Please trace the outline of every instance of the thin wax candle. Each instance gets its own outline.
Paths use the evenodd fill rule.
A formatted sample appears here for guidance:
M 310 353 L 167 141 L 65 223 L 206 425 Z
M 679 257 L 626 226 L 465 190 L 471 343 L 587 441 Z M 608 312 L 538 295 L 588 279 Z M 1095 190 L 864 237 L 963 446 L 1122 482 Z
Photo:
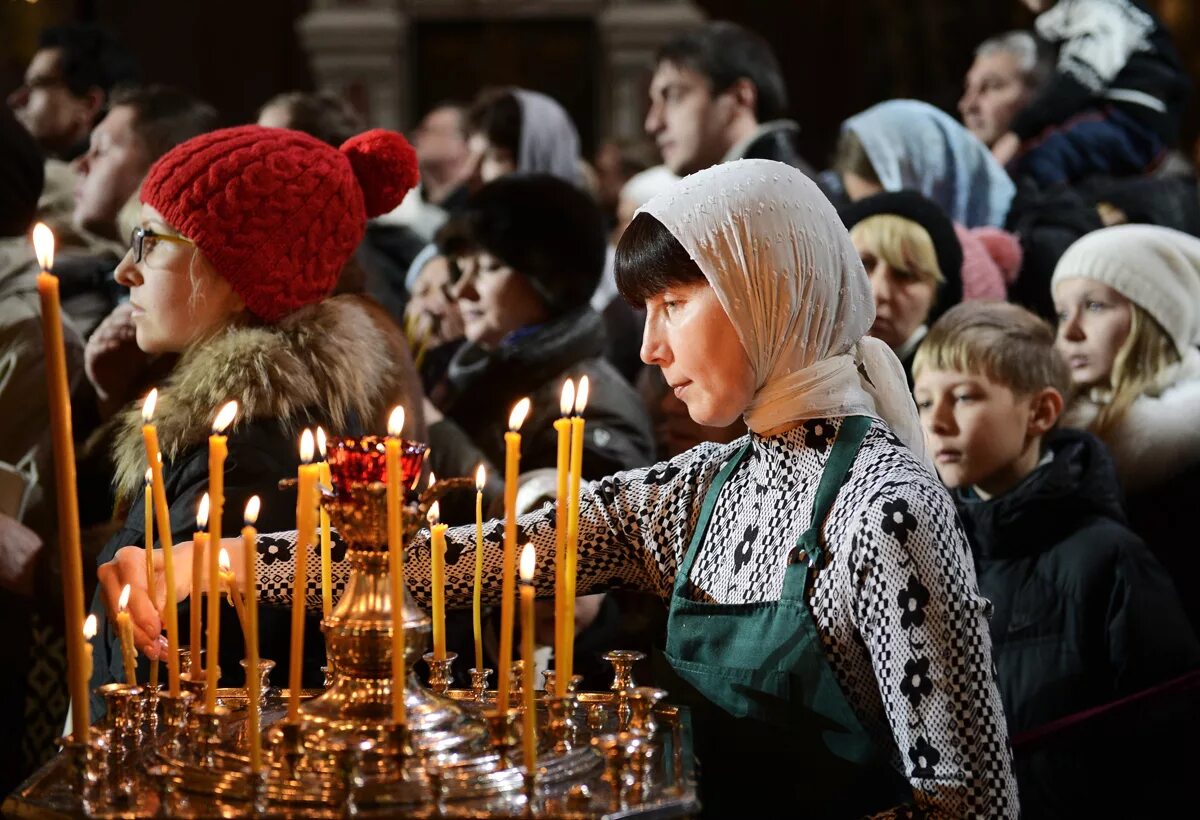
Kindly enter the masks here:
M 476 524 L 476 549 L 473 594 L 473 627 L 475 658 L 475 669 L 479 670 L 483 669 L 482 619 L 482 602 L 481 589 L 483 564 L 483 489 L 487 480 L 484 465 L 480 464 L 476 472 L 476 502 L 475 506 Z
M 556 667 L 556 695 L 562 698 L 566 693 L 566 683 L 569 676 L 566 671 L 567 656 L 564 639 L 567 622 L 564 562 L 566 553 L 569 502 L 568 497 L 571 446 L 570 441 L 571 424 L 570 417 L 574 407 L 575 387 L 572 379 L 567 379 L 564 383 L 560 399 L 560 418 L 553 423 L 557 434 L 556 539 L 555 566 L 555 638 L 554 651 Z
M 389 573 L 392 622 L 392 638 L 391 655 L 392 675 L 393 721 L 397 726 L 404 725 L 407 719 L 404 696 L 406 686 L 405 639 L 403 608 L 404 592 L 404 569 L 401 521 L 403 497 L 401 484 L 400 447 L 405 415 L 403 407 L 396 406 L 390 415 L 388 422 L 388 436 L 385 443 L 386 492 L 389 554 Z
M 445 625 L 445 553 L 446 549 L 445 536 L 448 525 L 439 523 L 439 504 L 435 501 L 429 510 L 428 519 L 431 531 L 431 595 L 433 652 L 436 660 L 444 660 L 446 656 Z
M 206 492 L 202 497 L 199 505 L 197 517 L 197 529 L 193 542 L 193 552 L 191 588 L 190 627 L 191 654 L 189 675 L 192 680 L 199 680 L 203 675 L 203 667 L 201 663 L 201 638 L 202 582 L 205 551 L 208 545 L 208 537 L 205 531 L 210 507 L 210 497 Z M 208 664 L 214 664 L 216 659 L 209 657 Z
M 244 526 L 242 532 L 245 567 L 245 586 L 247 602 L 246 623 L 246 649 L 248 688 L 248 718 L 247 731 L 250 743 L 250 772 L 257 774 L 262 768 L 261 739 L 260 735 L 261 719 L 261 681 L 258 673 L 259 659 L 256 576 L 256 544 L 257 534 L 254 526 L 260 510 L 260 501 L 257 495 L 251 497 L 247 503 L 244 514 Z
M 214 421 L 209 442 L 209 496 L 210 500 L 208 572 L 209 576 L 207 626 L 207 651 L 208 661 L 206 672 L 205 707 L 211 711 L 216 707 L 219 668 L 221 577 L 219 561 L 219 547 L 222 534 L 222 517 L 224 501 L 224 465 L 227 454 L 227 438 L 223 433 L 237 415 L 238 405 L 236 401 L 230 401 L 221 408 Z
M 153 602 L 155 596 L 155 575 L 153 565 L 153 546 L 154 542 L 153 531 L 152 469 L 148 468 L 145 475 L 144 492 L 144 518 L 146 573 L 146 585 L 147 593 Z M 149 660 L 149 671 L 148 684 L 151 690 L 157 690 L 159 683 L 159 671 L 160 663 L 156 660 Z
M 519 481 L 520 446 L 521 440 L 519 430 L 530 410 L 530 400 L 524 397 L 514 407 L 509 418 L 509 430 L 505 435 L 506 454 L 505 469 L 504 510 L 505 514 L 502 581 L 500 652 L 498 676 L 497 708 L 502 711 L 508 709 L 511 685 L 512 649 L 514 625 L 514 617 L 516 561 L 516 499 Z
M 297 538 L 293 592 L 289 665 L 289 698 L 287 719 L 290 723 L 299 721 L 300 696 L 302 685 L 304 622 L 306 609 L 307 573 L 308 553 L 314 543 L 316 528 L 317 483 L 319 478 L 319 471 L 313 460 L 315 448 L 314 436 L 311 430 L 305 429 L 301 439 L 300 452 L 301 464 L 298 469 L 297 502 Z
M 566 600 L 565 604 L 566 624 L 562 638 L 566 657 L 564 683 L 572 678 L 575 634 L 576 565 L 577 561 L 579 512 L 584 434 L 585 423 L 582 415 L 587 403 L 589 391 L 588 377 L 584 375 L 580 380 L 575 399 L 574 414 L 571 420 L 572 441 L 571 445 L 568 532 L 566 545 L 567 551 L 564 563 Z
M 319 517 L 321 574 L 322 614 L 325 619 L 330 616 L 332 608 L 331 530 L 331 521 L 323 499 L 323 493 L 318 493 L 321 499 Z M 318 467 L 320 484 L 332 490 L 332 480 L 330 468 L 327 460 L 327 439 L 324 429 L 318 426 L 316 430 L 316 439 L 319 458 Z
M 156 519 L 158 526 L 158 540 L 163 553 L 165 604 L 162 614 L 165 621 L 168 643 L 167 665 L 169 694 L 174 697 L 180 694 L 179 639 L 177 600 L 175 588 L 174 555 L 172 536 L 156 428 L 151 422 L 157 399 L 157 389 L 152 389 L 143 403 L 143 439 L 147 460 L 150 465 L 152 491 Z
M 531 774 L 535 773 L 537 757 L 537 736 L 536 703 L 534 683 L 535 661 L 535 635 L 534 602 L 535 598 L 533 582 L 536 558 L 532 543 L 527 543 L 523 548 L 520 561 L 521 584 L 520 589 L 522 633 L 522 656 L 524 660 L 522 690 L 524 701 L 524 728 L 523 735 L 526 771 Z

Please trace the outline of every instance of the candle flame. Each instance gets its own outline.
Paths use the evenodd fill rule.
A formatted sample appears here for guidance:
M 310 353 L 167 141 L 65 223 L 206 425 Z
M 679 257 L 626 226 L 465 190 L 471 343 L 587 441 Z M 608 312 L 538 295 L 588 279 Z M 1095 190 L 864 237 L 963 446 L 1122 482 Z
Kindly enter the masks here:
M 302 436 L 299 451 L 301 460 L 304 464 L 308 464 L 312 462 L 314 453 L 314 438 L 311 429 L 304 429 Z
M 45 224 L 40 222 L 33 228 L 32 237 L 36 256 L 41 270 L 50 271 L 53 266 L 55 242 L 52 230 Z
M 210 509 L 210 500 L 209 495 L 206 491 L 203 495 L 199 504 L 197 519 L 197 529 L 203 531 L 206 527 Z
M 131 593 L 131 585 L 126 584 L 120 594 L 118 606 L 119 611 L 126 612 Z
M 213 423 L 212 431 L 214 435 L 221 434 L 232 423 L 236 416 L 239 408 L 237 401 L 230 401 L 223 406 L 217 415 Z
M 429 476 L 428 482 L 428 486 L 431 490 L 433 488 L 437 481 L 435 473 L 431 469 Z
M 573 380 L 569 378 L 564 381 L 561 394 L 560 403 L 560 415 L 565 417 L 571 414 L 575 399 L 575 386 Z
M 530 410 L 531 404 L 529 397 L 525 397 L 518 402 L 513 408 L 510 415 L 508 429 L 513 432 L 518 431 L 525 420 Z
M 435 501 L 430 507 L 427 515 L 427 519 L 431 526 L 437 524 L 440 519 L 440 507 L 439 502 Z
M 403 407 L 398 405 L 394 408 L 389 416 L 387 427 L 389 437 L 400 437 L 405 423 L 405 411 Z
M 527 583 L 533 580 L 536 559 L 534 545 L 530 542 L 523 547 L 519 563 L 519 569 L 521 581 Z
M 587 404 L 589 393 L 589 381 L 587 375 L 583 375 L 580 379 L 579 386 L 576 395 L 574 407 L 575 415 L 582 415 Z
M 152 482 L 152 468 L 148 467 L 145 474 L 145 485 L 149 486 Z
M 316 427 L 316 434 L 317 450 L 322 461 L 326 460 L 327 450 L 327 437 L 325 432 L 321 426 Z
M 152 419 L 157 402 L 158 392 L 157 388 L 153 388 L 146 397 L 143 404 L 142 413 L 143 420 L 148 424 Z
M 261 508 L 261 502 L 259 496 L 254 495 L 247 501 L 244 512 L 244 521 L 246 526 L 252 526 L 255 524 Z
M 484 466 L 481 462 L 477 469 L 475 479 L 475 484 L 478 492 L 482 492 L 486 482 L 486 471 Z
M 85 640 L 90 640 L 95 637 L 98 627 L 97 618 L 95 614 L 89 614 L 83 625 L 82 630 Z
M 219 556 L 218 556 L 220 572 L 223 574 L 231 572 L 231 561 L 228 553 L 226 549 L 222 547 L 219 552 Z

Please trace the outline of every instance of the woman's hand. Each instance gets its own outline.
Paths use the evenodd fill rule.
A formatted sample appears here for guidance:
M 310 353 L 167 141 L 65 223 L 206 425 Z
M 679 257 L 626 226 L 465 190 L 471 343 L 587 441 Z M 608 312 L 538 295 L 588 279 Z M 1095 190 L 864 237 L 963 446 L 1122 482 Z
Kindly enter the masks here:
M 165 577 L 163 570 L 163 554 L 161 550 L 153 551 L 154 582 L 153 598 L 146 584 L 146 551 L 140 547 L 128 546 L 118 550 L 112 560 L 99 566 L 98 573 L 101 595 L 110 620 L 115 620 L 120 594 L 127 584 L 131 589 L 128 609 L 133 625 L 135 646 L 151 660 L 165 659 L 167 647 L 161 615 L 166 600 Z M 191 589 L 191 568 L 192 542 L 184 542 L 174 547 L 175 600 L 180 601 L 187 599 Z

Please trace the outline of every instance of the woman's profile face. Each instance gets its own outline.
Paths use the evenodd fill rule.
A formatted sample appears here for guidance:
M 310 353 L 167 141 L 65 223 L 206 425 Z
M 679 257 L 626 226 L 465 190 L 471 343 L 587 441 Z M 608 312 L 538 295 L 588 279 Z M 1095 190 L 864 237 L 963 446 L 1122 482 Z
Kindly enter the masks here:
M 157 236 L 147 235 L 143 241 L 141 261 L 136 261 L 132 247 L 115 270 L 116 281 L 130 289 L 131 317 L 136 329 L 138 347 L 147 353 L 178 353 L 224 326 L 244 308 L 243 303 L 225 279 L 218 274 L 196 246 L 186 241 L 178 241 L 181 236 L 152 206 L 142 204 L 139 226 Z
M 1128 338 L 1132 321 L 1131 302 L 1117 291 L 1099 282 L 1085 278 L 1077 277 L 1059 281 L 1054 289 L 1054 302 L 1058 320 L 1056 347 L 1069 366 L 1073 383 L 1081 388 L 1108 384 L 1117 354 Z
M 854 241 L 871 285 L 876 308 L 876 319 L 868 333 L 884 342 L 894 350 L 901 348 L 926 321 L 935 302 L 936 284 L 919 274 L 895 268 L 858 239 Z
M 737 420 L 749 405 L 756 388 L 752 366 L 733 325 L 721 305 L 714 290 L 706 281 L 671 286 L 646 301 L 646 321 L 640 355 L 645 363 L 659 366 L 674 395 L 686 405 L 690 416 L 698 424 L 715 427 L 724 427 Z
M 449 262 L 445 256 L 437 255 L 428 261 L 419 274 L 409 301 L 405 309 L 406 319 L 418 325 L 418 339 L 423 344 L 433 346 L 463 338 L 463 323 L 457 306 L 450 294 L 451 279 Z
M 495 348 L 510 333 L 520 328 L 545 321 L 549 318 L 545 303 L 526 277 L 496 257 L 484 251 L 459 255 L 455 261 L 460 273 L 459 279 L 451 292 L 461 316 L 465 338 L 484 348 Z

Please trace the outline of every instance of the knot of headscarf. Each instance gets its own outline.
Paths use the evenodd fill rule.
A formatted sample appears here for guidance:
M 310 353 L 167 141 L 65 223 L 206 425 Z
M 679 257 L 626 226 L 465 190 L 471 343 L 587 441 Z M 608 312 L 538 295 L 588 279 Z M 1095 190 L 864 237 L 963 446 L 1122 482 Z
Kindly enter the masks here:
M 754 370 L 756 391 L 744 414 L 749 428 L 759 434 L 798 420 L 865 415 L 881 419 L 924 461 L 923 435 L 901 365 L 884 342 L 865 336 L 876 315 L 871 287 L 858 255 L 835 209 L 809 178 L 793 167 L 769 160 L 741 160 L 719 165 L 688 177 L 641 208 L 662 223 L 689 253 L 713 288 L 736 331 Z

